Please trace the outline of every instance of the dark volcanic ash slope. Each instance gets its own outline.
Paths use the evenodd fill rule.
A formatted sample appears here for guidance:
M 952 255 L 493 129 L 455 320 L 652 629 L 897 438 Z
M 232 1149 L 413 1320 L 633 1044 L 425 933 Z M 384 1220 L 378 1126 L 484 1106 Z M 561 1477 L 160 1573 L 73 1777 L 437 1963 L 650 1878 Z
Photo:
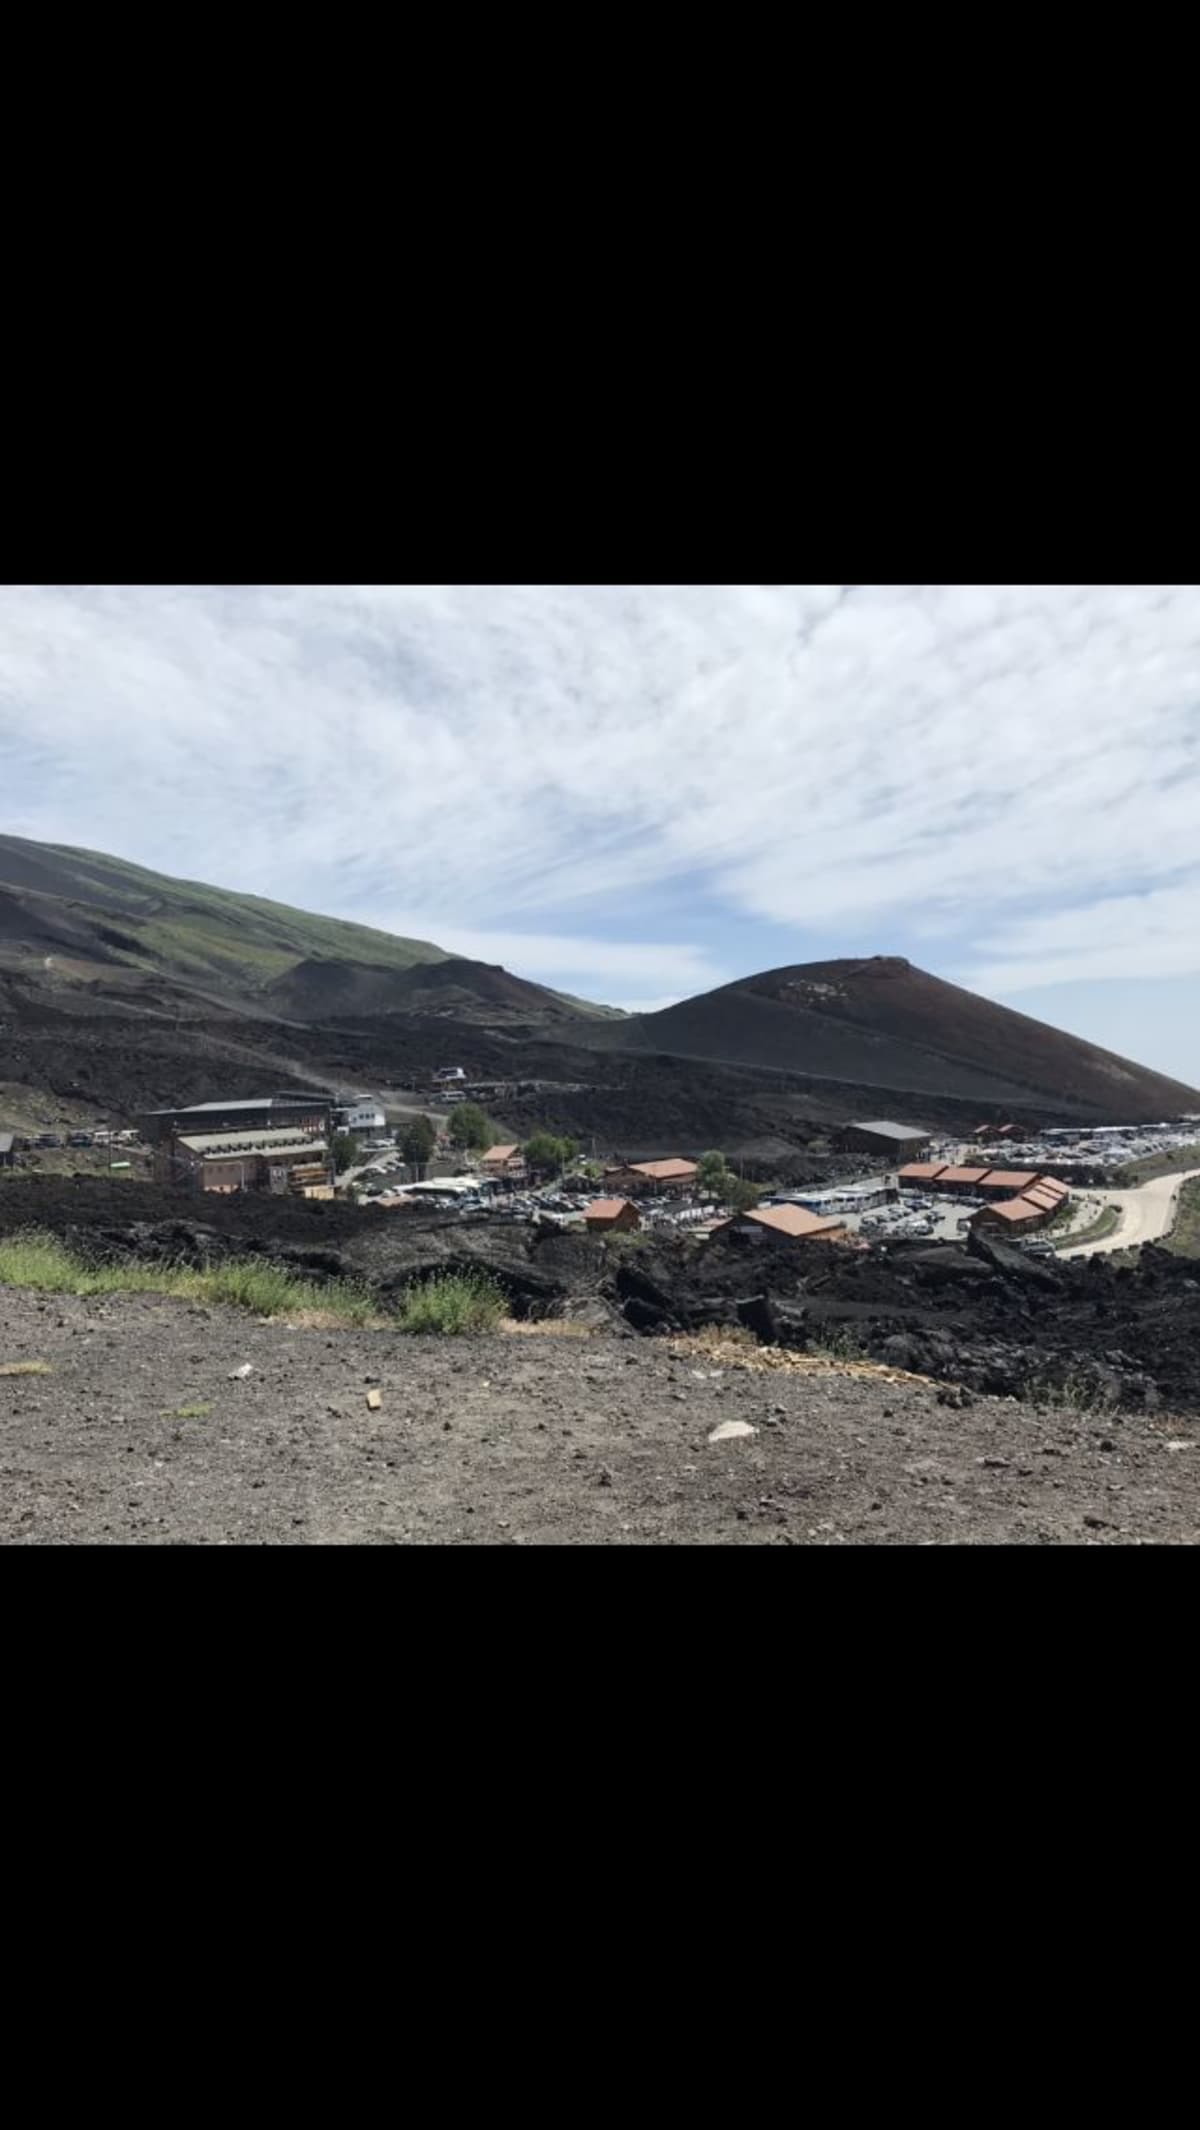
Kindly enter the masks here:
M 292 1018 L 315 1023 L 346 1018 L 411 1015 L 471 1024 L 526 1027 L 572 1023 L 591 1011 L 498 966 L 456 957 L 403 970 L 335 959 L 306 959 L 270 985 L 264 997 L 278 1012 Z
M 901 1092 L 975 1100 L 985 1116 L 997 1109 L 1119 1122 L 1155 1122 L 1200 1106 L 1198 1091 L 937 978 L 897 956 L 805 964 L 762 973 L 650 1015 L 590 1031 L 588 1041 L 606 1048 L 633 1048 Z

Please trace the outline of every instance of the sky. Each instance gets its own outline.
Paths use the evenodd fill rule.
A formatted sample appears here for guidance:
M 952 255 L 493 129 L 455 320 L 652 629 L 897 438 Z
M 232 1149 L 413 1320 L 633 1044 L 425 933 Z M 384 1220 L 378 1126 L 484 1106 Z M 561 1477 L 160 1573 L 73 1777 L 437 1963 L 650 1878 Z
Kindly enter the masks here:
M 846 955 L 892 954 L 1194 1084 L 1200 1083 L 1200 589 L 1189 586 L 601 586 L 7 587 L 0 591 L 0 829 L 92 848 L 163 870 L 427 939 L 571 992 L 648 1009 L 767 967 Z

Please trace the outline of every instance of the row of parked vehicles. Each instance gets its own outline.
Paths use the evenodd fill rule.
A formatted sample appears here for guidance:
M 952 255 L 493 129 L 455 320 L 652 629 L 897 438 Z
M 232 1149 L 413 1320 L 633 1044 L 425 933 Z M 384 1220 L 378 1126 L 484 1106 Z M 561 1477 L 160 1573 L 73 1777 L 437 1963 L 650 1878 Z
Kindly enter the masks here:
M 65 1134 L 46 1131 L 36 1135 L 14 1135 L 15 1150 L 36 1151 L 106 1147 L 112 1144 L 128 1145 L 136 1142 L 141 1135 L 134 1129 L 113 1130 L 107 1127 L 99 1127 L 92 1131 L 80 1130 Z

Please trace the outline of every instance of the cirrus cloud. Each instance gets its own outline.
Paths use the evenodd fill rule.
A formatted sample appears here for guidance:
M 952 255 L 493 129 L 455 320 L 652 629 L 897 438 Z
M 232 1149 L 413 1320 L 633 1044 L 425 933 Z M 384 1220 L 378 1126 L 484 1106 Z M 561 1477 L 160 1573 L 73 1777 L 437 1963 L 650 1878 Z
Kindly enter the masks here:
M 10 831 L 112 850 L 151 865 L 441 939 L 466 941 L 542 980 L 633 999 L 673 997 L 770 960 L 932 942 L 938 966 L 1004 990 L 1130 973 L 1200 972 L 1200 593 L 1193 587 L 639 586 L 10 587 L 0 594 L 0 795 Z

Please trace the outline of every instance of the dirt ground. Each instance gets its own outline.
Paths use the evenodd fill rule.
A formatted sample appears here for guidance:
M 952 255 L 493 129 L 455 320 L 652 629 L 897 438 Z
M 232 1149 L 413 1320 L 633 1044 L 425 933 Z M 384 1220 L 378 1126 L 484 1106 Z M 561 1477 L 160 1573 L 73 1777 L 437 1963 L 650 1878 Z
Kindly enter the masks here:
M 1163 1413 L 1096 1416 L 973 1397 L 893 1374 L 850 1372 L 781 1355 L 755 1369 L 731 1365 L 729 1342 L 515 1334 L 460 1341 L 411 1340 L 387 1333 L 303 1330 L 146 1296 L 83 1300 L 0 1290 L 0 1541 L 7 1543 L 505 1543 L 509 1544 L 1186 1543 L 1200 1539 L 1200 1429 Z M 710 1443 L 711 1430 L 728 1421 L 747 1422 L 754 1435 Z

